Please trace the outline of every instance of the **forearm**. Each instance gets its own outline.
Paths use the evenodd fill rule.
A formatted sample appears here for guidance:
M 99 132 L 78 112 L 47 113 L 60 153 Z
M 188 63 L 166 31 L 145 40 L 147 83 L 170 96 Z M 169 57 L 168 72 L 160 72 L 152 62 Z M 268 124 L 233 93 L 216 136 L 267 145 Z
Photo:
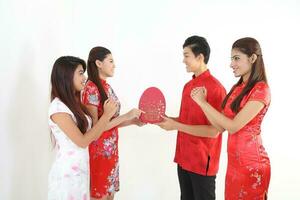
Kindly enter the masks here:
M 127 126 L 131 124 L 131 120 L 127 120 L 126 115 L 125 116 L 123 115 L 119 116 L 118 117 L 113 119 L 109 122 L 108 123 L 106 127 L 105 126 L 105 131 L 117 126 L 120 127 Z M 93 124 L 96 124 L 98 120 L 97 118 L 93 118 Z
M 224 128 L 219 125 L 216 121 L 217 120 L 213 120 L 215 119 L 210 116 L 205 115 L 207 116 L 206 117 L 210 123 L 212 125 L 220 132 L 224 132 Z
M 123 127 L 128 126 L 133 124 L 133 120 L 127 120 L 123 122 L 118 125 L 118 127 Z
M 187 133 L 194 136 L 208 137 L 213 138 L 218 137 L 216 136 L 220 133 L 219 132 L 214 126 L 210 125 L 187 125 L 182 123 L 176 122 L 174 123 L 175 129 L 176 129 L 183 132 Z
M 123 123 L 129 120 L 128 119 L 128 118 L 126 114 L 122 114 L 124 115 L 121 115 L 111 120 L 107 125 L 105 129 L 106 130 L 108 130 L 114 127 L 118 126 Z
M 174 119 L 173 120 L 178 122 L 179 118 L 180 117 L 169 117 L 170 119 Z
M 86 147 L 93 141 L 100 137 L 101 135 L 105 130 L 105 129 L 109 122 L 109 118 L 106 116 L 102 116 L 94 125 L 90 130 L 85 133 L 87 134 L 82 135 L 83 137 L 82 147 Z
M 232 132 L 234 129 L 234 124 L 232 119 L 228 118 L 218 111 L 208 103 L 206 102 L 205 102 L 200 105 L 207 118 L 208 118 L 212 125 L 213 124 L 219 131 L 220 129 L 225 130 L 223 129 L 230 131 L 228 132 Z

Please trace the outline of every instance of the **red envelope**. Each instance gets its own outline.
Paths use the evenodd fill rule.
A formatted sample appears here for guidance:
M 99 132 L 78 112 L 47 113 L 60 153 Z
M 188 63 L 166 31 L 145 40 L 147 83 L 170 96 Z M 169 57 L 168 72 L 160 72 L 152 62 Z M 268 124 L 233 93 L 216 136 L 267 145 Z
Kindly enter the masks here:
M 140 115 L 140 120 L 145 123 L 159 123 L 159 122 L 163 121 L 163 119 L 160 115 L 165 115 L 166 104 L 165 99 L 163 94 L 158 88 L 154 87 L 150 87 L 144 91 L 140 99 L 139 104 L 139 109 L 145 112 Z

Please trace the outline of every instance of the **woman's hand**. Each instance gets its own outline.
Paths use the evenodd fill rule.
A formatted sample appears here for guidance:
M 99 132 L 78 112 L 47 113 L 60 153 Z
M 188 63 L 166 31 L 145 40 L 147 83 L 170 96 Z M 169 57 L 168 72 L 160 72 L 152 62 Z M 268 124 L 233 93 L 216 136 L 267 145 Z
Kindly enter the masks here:
M 109 98 L 110 99 L 107 99 L 104 103 L 103 107 L 104 111 L 103 112 L 103 116 L 105 116 L 109 118 L 110 120 L 113 117 L 116 112 L 118 108 L 118 104 L 116 102 Z
M 131 109 L 128 113 L 126 113 L 127 120 L 131 120 L 135 118 L 139 118 L 142 112 L 143 114 L 144 112 L 144 111 L 134 108 L 135 109 Z
M 192 99 L 199 105 L 201 105 L 201 104 L 206 102 L 207 92 L 206 88 L 204 87 L 197 87 L 193 89 L 192 88 L 191 95 L 190 93 Z
M 146 125 L 146 123 L 142 122 L 141 122 L 139 118 L 135 118 L 131 120 L 132 124 L 134 124 L 140 127 Z

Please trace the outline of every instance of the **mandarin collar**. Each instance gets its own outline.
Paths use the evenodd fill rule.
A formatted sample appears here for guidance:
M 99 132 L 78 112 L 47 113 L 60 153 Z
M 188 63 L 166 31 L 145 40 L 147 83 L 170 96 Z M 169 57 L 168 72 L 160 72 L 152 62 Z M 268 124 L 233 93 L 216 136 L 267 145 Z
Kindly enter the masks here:
M 100 79 L 102 85 L 107 85 L 107 81 L 103 79 Z
M 245 82 L 241 81 L 243 82 L 238 85 L 238 86 L 242 88 L 244 88 L 248 82 L 248 80 Z
M 197 77 L 194 75 L 192 76 L 193 80 L 203 79 L 209 76 L 210 76 L 210 72 L 208 68 L 207 70 L 203 72 L 198 76 Z

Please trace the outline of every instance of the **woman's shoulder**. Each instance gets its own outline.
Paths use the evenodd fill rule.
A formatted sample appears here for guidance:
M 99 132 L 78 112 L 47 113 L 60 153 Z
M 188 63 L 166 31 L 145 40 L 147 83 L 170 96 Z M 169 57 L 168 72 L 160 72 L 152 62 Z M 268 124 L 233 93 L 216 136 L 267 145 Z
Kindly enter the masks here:
M 252 100 L 260 100 L 264 102 L 267 106 L 269 104 L 271 100 L 271 96 L 270 89 L 267 83 L 263 81 L 260 81 L 256 83 L 249 93 L 248 97 Z
M 57 97 L 56 97 L 51 101 L 49 109 L 49 116 L 55 113 L 63 112 L 66 113 L 71 114 L 73 117 L 73 115 L 72 111 L 68 108 L 66 104 L 63 102 Z
M 50 106 L 50 108 L 58 107 L 59 106 L 67 106 L 57 97 L 56 97 L 51 101 Z
M 98 89 L 97 85 L 93 82 L 89 80 L 88 80 L 85 86 L 84 91 L 85 92 L 97 92 L 98 90 Z
M 264 81 L 260 81 L 258 82 L 254 85 L 253 89 L 269 89 L 269 88 L 268 84 Z
M 97 87 L 95 83 L 90 80 L 89 79 L 86 83 L 86 87 L 87 86 Z
M 256 83 L 255 84 L 251 90 L 249 94 L 258 92 L 262 93 L 266 93 L 264 94 L 268 95 L 270 94 L 270 90 L 269 86 L 266 82 L 262 81 L 260 81 Z

